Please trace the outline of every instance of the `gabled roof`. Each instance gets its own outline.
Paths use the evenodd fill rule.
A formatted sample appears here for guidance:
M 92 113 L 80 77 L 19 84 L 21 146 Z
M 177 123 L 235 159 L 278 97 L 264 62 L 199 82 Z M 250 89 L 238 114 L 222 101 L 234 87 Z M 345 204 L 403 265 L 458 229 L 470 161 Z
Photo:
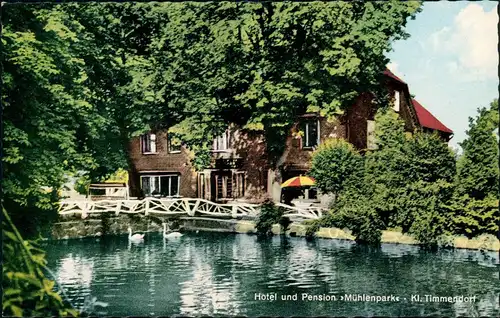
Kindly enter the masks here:
M 414 99 L 412 99 L 412 103 L 416 112 L 420 125 L 423 127 L 447 133 L 453 133 L 453 131 L 447 127 L 442 123 L 426 109 L 417 101 Z
M 433 115 L 417 101 L 415 99 L 411 99 L 412 104 L 415 111 L 415 114 L 419 123 L 422 127 L 439 131 L 450 134 L 454 132 L 442 123 Z M 383 73 L 385 75 L 400 83 L 405 85 L 408 90 L 408 84 L 398 77 L 391 71 L 387 67 Z
M 386 68 L 384 72 L 382 73 L 387 76 L 388 76 L 397 81 L 403 84 L 407 85 L 407 83 L 406 83 L 398 77 L 387 68 Z

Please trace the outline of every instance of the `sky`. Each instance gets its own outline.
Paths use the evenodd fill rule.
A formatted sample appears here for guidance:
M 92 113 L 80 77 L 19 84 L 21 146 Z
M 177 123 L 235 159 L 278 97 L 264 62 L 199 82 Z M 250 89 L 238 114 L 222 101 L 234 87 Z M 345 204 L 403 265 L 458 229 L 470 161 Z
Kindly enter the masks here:
M 388 68 L 408 84 L 410 92 L 427 109 L 445 125 L 454 131 L 454 136 L 449 144 L 454 148 L 459 148 L 458 143 L 465 139 L 470 117 L 475 117 L 479 107 L 488 107 L 492 100 L 499 96 L 498 57 L 498 25 L 497 3 L 488 1 L 476 2 L 459 1 L 455 2 L 442 1 L 438 2 L 424 2 L 423 11 L 417 14 L 416 18 L 408 22 L 406 31 L 411 35 L 409 39 L 397 41 L 393 44 L 393 51 L 389 53 L 390 62 Z

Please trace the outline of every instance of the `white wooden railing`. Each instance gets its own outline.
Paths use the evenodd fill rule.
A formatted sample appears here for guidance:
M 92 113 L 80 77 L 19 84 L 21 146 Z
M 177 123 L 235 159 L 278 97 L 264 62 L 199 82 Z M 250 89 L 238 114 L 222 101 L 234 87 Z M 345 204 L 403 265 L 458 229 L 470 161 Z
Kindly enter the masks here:
M 193 217 L 195 213 L 217 217 L 229 217 L 236 218 L 244 216 L 252 218 L 256 218 L 260 211 L 260 205 L 247 203 L 221 204 L 198 198 L 179 198 L 167 199 L 147 198 L 142 200 L 107 200 L 93 201 L 89 200 L 71 201 L 63 201 L 60 203 L 59 214 L 63 215 L 80 214 L 82 219 L 87 218 L 89 214 L 108 213 L 113 213 L 118 216 L 121 213 L 137 214 L 150 215 L 148 214 L 161 215 L 179 215 L 186 214 Z M 293 220 L 314 219 L 320 218 L 325 209 L 318 207 L 295 207 L 279 203 L 275 205 L 285 210 L 284 215 Z

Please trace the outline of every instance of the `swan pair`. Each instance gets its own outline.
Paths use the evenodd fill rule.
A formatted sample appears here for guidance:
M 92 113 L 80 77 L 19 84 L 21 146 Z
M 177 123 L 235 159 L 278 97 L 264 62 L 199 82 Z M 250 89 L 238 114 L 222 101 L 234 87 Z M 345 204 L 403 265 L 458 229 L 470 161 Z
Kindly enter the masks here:
M 138 233 L 132 234 L 132 230 L 129 226 L 128 229 L 129 235 L 128 237 L 130 242 L 134 243 L 138 243 L 143 242 L 144 238 L 144 234 Z M 163 238 L 167 239 L 170 238 L 178 238 L 182 236 L 183 235 L 179 232 L 175 232 L 167 233 L 166 225 L 168 224 L 164 223 L 163 224 Z
M 167 227 L 166 229 L 167 224 L 165 223 L 163 223 L 163 237 L 164 239 L 173 238 L 178 238 L 182 236 L 183 235 L 179 232 L 175 232 L 167 233 Z

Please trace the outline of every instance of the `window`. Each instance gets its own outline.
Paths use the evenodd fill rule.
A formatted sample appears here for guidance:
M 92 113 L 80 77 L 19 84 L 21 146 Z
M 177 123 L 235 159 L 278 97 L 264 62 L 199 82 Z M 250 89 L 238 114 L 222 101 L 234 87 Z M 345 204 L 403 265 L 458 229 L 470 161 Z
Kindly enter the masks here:
M 400 110 L 400 92 L 401 91 L 395 90 L 394 95 L 394 108 L 393 106 L 394 111 L 399 112 Z
M 179 139 L 175 138 L 175 135 L 170 133 L 169 132 L 167 136 L 168 142 L 168 152 L 171 153 L 180 153 L 181 151 L 181 143 Z
M 156 153 L 156 135 L 152 133 L 148 133 L 141 136 L 141 143 L 142 153 L 146 154 L 149 153 Z
M 143 191 L 145 196 L 159 195 L 162 196 L 174 196 L 179 195 L 180 177 L 179 175 L 161 175 L 159 176 L 141 176 L 141 187 Z
M 213 144 L 213 150 L 216 151 L 226 151 L 230 149 L 229 145 L 230 143 L 230 135 L 229 130 L 226 130 L 223 134 L 215 138 Z
M 367 149 L 368 149 L 372 150 L 377 148 L 376 144 L 375 131 L 375 121 L 371 120 L 367 120 Z
M 234 173 L 214 174 L 215 180 L 215 199 L 218 200 L 222 199 L 239 198 L 244 197 L 245 193 L 245 172 L 238 172 Z
M 316 120 L 310 120 L 303 122 L 302 128 L 304 135 L 302 139 L 302 147 L 305 148 L 312 148 L 318 145 L 320 140 L 319 127 L 319 120 L 315 119 Z

